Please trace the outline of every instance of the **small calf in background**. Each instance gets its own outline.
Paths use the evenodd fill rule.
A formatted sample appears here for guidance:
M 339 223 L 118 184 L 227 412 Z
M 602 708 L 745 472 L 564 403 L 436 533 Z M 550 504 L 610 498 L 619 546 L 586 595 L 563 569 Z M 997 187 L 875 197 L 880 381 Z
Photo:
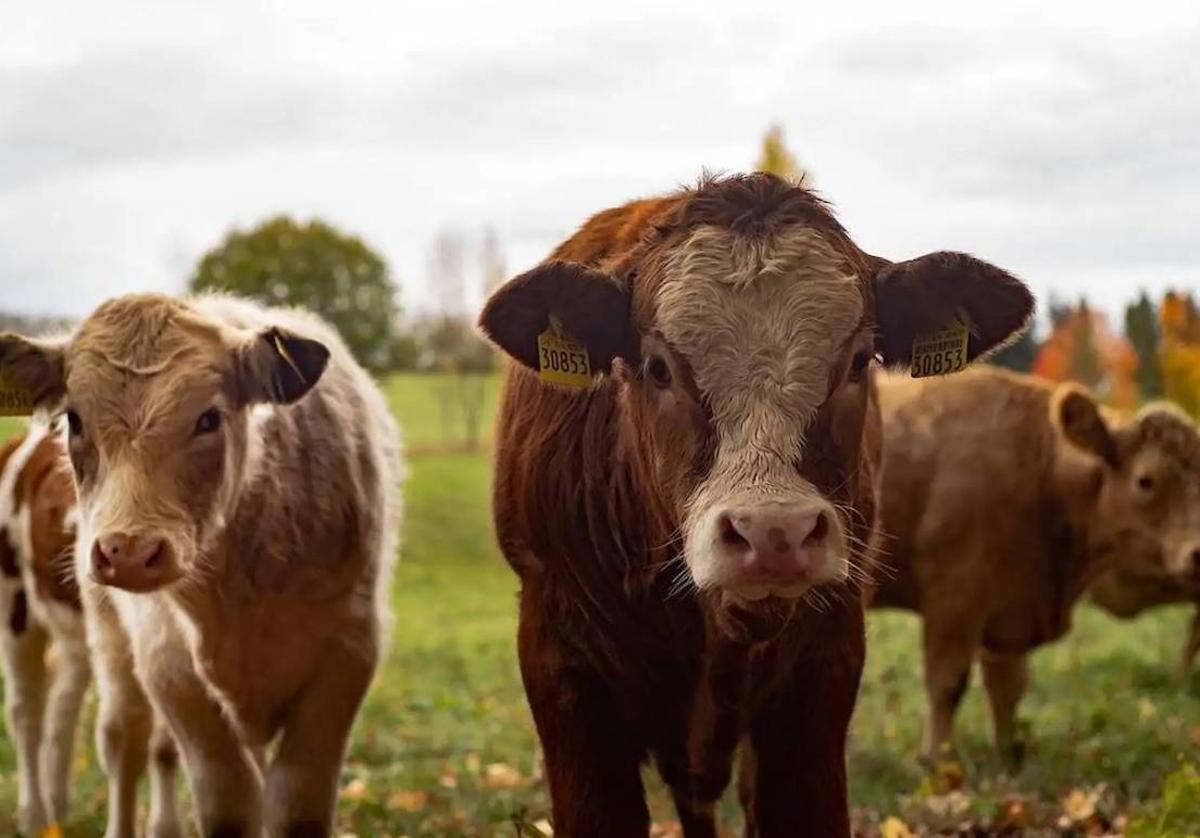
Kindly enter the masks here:
M 154 748 L 157 788 L 170 788 L 176 740 L 189 778 L 201 834 L 208 836 L 323 836 L 332 830 L 339 775 L 351 727 L 386 644 L 388 594 L 395 550 L 401 472 L 397 431 L 382 395 L 331 328 L 314 316 L 220 296 L 180 299 L 135 294 L 104 303 L 64 342 L 40 342 L 0 335 L 0 375 L 31 392 L 38 408 L 65 412 L 69 456 L 79 500 L 77 566 L 100 695 L 98 744 L 109 779 L 109 838 L 134 835 L 137 781 L 145 768 L 155 708 L 171 732 Z M 152 836 L 178 832 L 172 799 L 164 793 L 149 819 Z
M 950 743 L 953 717 L 978 658 L 991 707 L 995 745 L 1012 765 L 1021 753 L 1014 736 L 1014 713 L 1028 682 L 1027 653 L 1062 636 L 1070 626 L 1071 609 L 1092 581 L 1108 567 L 1152 567 L 1193 553 L 1200 544 L 1200 527 L 1194 499 L 1200 488 L 1200 440 L 1192 423 L 1173 410 L 1148 409 L 1126 424 L 1111 424 L 1091 396 L 1076 385 L 1059 385 L 994 369 L 974 369 L 951 377 L 917 381 L 883 375 L 878 385 L 885 429 L 880 504 L 884 554 L 872 606 L 910 609 L 922 615 L 926 689 L 929 702 L 927 751 L 934 756 Z
M 16 752 L 18 772 L 18 808 L 15 827 L 25 835 L 38 835 L 48 826 L 65 821 L 78 718 L 90 675 L 81 605 L 72 563 L 76 513 L 73 487 L 62 446 L 45 423 L 34 423 L 28 432 L 0 446 L 0 656 L 5 682 L 5 706 L 8 731 Z M 52 649 L 53 666 L 46 660 Z

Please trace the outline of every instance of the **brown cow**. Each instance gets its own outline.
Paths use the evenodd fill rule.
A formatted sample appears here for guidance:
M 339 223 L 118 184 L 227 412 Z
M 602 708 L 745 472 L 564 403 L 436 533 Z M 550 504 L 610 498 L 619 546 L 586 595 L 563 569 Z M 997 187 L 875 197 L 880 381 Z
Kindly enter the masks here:
M 994 369 L 975 369 L 950 378 L 920 381 L 883 376 L 878 384 L 884 423 L 884 458 L 880 488 L 880 526 L 884 536 L 879 588 L 873 604 L 915 610 L 922 616 L 926 687 L 929 701 L 927 749 L 934 756 L 950 743 L 954 714 L 978 657 L 992 710 L 994 739 L 1003 757 L 1012 762 L 1020 757 L 1013 726 L 1016 707 L 1028 680 L 1026 654 L 1068 631 L 1072 608 L 1090 582 L 1109 565 L 1151 566 L 1167 555 L 1187 555 L 1200 544 L 1200 522 L 1189 519 L 1200 473 L 1193 465 L 1200 456 L 1200 440 L 1190 422 L 1173 411 L 1152 408 L 1125 425 L 1111 426 L 1092 397 L 1076 385 L 1059 385 Z
M 749 835 L 848 835 L 845 740 L 865 655 L 860 580 L 868 560 L 874 514 L 873 461 L 863 428 L 878 430 L 871 381 L 873 357 L 898 365 L 908 360 L 914 335 L 941 326 L 958 313 L 972 328 L 969 355 L 979 355 L 1021 326 L 1033 305 L 1027 289 L 1002 270 L 962 254 L 938 253 L 895 264 L 862 253 L 814 193 L 768 174 L 706 180 L 699 187 L 601 212 L 540 265 L 506 284 L 486 303 L 482 329 L 518 363 L 510 366 L 499 416 L 494 492 L 495 524 L 502 551 L 522 580 L 518 644 L 520 667 L 545 756 L 556 835 L 645 836 L 649 823 L 638 766 L 652 757 L 671 790 L 687 836 L 714 836 L 714 805 L 729 781 L 734 752 L 742 745 L 740 790 Z M 595 380 L 573 391 L 538 380 L 538 336 L 553 323 L 584 346 Z
M 104 303 L 64 342 L 36 342 L 10 335 L 0 337 L 0 375 L 31 392 L 36 405 L 65 411 L 67 446 L 79 500 L 77 564 L 100 695 L 97 736 L 110 787 L 108 836 L 131 836 L 136 826 L 136 783 L 146 764 L 155 709 L 172 734 L 153 748 L 156 779 L 174 789 L 175 738 L 191 783 L 200 831 L 204 836 L 321 836 L 331 829 L 342 761 L 353 721 L 374 673 L 386 637 L 387 597 L 395 546 L 400 470 L 397 432 L 383 397 L 331 328 L 310 313 L 262 307 L 222 295 L 179 299 L 135 294 Z M 177 833 L 176 814 L 151 807 L 150 828 L 153 835 Z
M 5 700 L 8 729 L 16 751 L 18 774 L 17 828 L 25 835 L 39 835 L 44 828 L 66 819 L 70 776 L 79 714 L 90 676 L 83 619 L 72 563 L 76 511 L 73 488 L 62 448 L 45 423 L 35 423 L 29 431 L 0 446 L 0 658 L 6 683 Z M 47 649 L 54 648 L 55 666 L 47 668 Z

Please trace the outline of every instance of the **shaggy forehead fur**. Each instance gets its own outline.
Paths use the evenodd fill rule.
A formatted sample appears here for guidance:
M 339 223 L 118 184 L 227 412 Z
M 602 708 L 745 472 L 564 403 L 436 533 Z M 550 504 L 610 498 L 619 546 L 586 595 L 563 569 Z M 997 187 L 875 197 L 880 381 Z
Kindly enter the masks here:
M 665 338 L 689 360 L 698 386 L 709 401 L 716 429 L 724 441 L 780 451 L 797 451 L 804 433 L 827 394 L 830 369 L 844 343 L 862 322 L 864 310 L 860 281 L 842 257 L 820 232 L 808 226 L 794 225 L 770 236 L 741 235 L 725 227 L 701 226 L 667 260 L 664 279 L 657 293 L 658 325 Z
M 1200 429 L 1175 405 L 1167 403 L 1154 403 L 1143 408 L 1137 415 L 1131 447 L 1136 450 L 1149 446 L 1155 446 L 1171 459 L 1177 462 L 1184 471 L 1193 474 L 1200 474 Z
M 117 419 L 130 430 L 147 430 L 164 417 L 184 410 L 192 413 L 199 403 L 215 397 L 231 362 L 228 349 L 216 324 L 202 320 L 181 301 L 155 295 L 140 295 L 117 299 L 102 306 L 80 326 L 68 349 L 68 391 L 80 390 L 102 403 L 104 415 Z

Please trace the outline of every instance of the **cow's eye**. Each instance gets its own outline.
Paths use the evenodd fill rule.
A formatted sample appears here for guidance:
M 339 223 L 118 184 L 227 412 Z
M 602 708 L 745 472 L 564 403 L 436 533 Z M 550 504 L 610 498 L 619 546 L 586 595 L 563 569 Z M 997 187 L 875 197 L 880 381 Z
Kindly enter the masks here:
M 1136 479 L 1136 485 L 1139 490 L 1147 493 L 1153 491 L 1155 484 L 1155 480 L 1150 474 L 1143 474 Z
M 201 435 L 214 432 L 220 427 L 221 421 L 221 416 L 216 408 L 210 408 L 202 413 L 197 420 L 194 431 L 195 435 Z
M 855 354 L 852 360 L 850 368 L 850 379 L 856 381 L 861 380 L 874 357 L 873 353 L 863 350 Z
M 82 435 L 82 422 L 77 412 L 68 408 L 66 414 L 66 418 L 68 426 L 69 436 L 74 437 Z
M 647 363 L 647 372 L 654 384 L 660 388 L 668 388 L 672 382 L 672 377 L 670 368 L 666 361 L 660 356 L 652 356 Z

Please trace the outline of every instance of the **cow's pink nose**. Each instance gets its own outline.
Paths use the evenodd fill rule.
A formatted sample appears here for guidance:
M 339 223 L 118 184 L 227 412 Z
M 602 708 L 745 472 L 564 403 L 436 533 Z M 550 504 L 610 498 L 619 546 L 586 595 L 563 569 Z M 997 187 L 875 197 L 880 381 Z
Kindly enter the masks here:
M 746 583 L 784 583 L 810 581 L 821 571 L 831 530 L 830 512 L 823 506 L 772 505 L 760 508 L 732 508 L 719 514 L 717 523 L 722 552 L 734 563 L 738 579 Z
M 108 533 L 95 540 L 92 553 L 92 563 L 95 576 L 101 583 L 133 591 L 147 591 L 156 587 L 165 579 L 167 568 L 167 546 L 165 541 L 156 537 L 135 536 L 124 533 Z

